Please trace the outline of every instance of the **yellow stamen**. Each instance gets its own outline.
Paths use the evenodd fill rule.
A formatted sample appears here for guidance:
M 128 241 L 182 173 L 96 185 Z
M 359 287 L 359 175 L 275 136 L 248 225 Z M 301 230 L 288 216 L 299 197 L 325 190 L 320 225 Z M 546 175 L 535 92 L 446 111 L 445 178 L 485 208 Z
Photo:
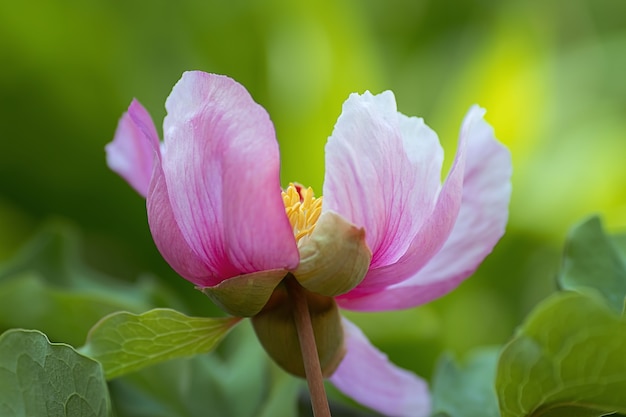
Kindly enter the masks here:
M 322 207 L 322 197 L 315 198 L 314 193 L 311 187 L 306 188 L 290 183 L 287 189 L 282 192 L 282 196 L 287 216 L 292 226 L 297 243 L 302 238 L 311 234 L 315 227 L 316 223 L 320 216 Z

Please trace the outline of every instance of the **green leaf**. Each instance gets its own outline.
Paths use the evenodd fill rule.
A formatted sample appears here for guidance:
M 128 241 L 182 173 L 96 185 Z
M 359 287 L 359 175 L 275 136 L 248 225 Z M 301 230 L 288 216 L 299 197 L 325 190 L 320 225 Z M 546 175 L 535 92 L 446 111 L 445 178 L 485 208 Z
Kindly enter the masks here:
M 607 236 L 603 230 L 599 217 L 593 217 L 574 227 L 570 235 L 565 250 L 563 264 L 558 279 L 562 288 L 570 290 L 581 291 L 592 289 L 601 293 L 611 307 L 620 313 L 624 311 L 624 303 L 626 296 L 626 250 L 624 236 Z
M 599 416 L 614 412 L 626 413 L 626 319 L 616 314 L 598 297 L 572 292 L 555 294 L 535 308 L 512 341 L 503 350 L 498 365 L 496 388 L 499 398 L 502 417 L 543 416 L 557 417 L 574 416 Z
M 110 402 L 106 383 L 100 364 L 93 360 L 81 355 L 68 345 L 50 343 L 45 335 L 39 331 L 19 330 L 10 330 L 0 336 L 0 413 L 3 417 L 36 416 L 107 417 L 111 412 Z
M 171 309 L 155 309 L 139 315 L 126 312 L 113 313 L 96 324 L 89 333 L 86 344 L 79 351 L 97 360 L 103 365 L 107 380 L 170 359 L 190 356 L 211 351 L 240 319 L 231 317 L 213 318 L 190 317 Z
M 494 384 L 499 348 L 484 348 L 471 354 L 463 363 L 459 363 L 449 355 L 445 355 L 439 360 L 435 373 L 433 383 L 433 417 L 499 417 L 498 404 Z
M 290 376 L 269 361 L 268 357 L 259 344 L 247 319 L 236 327 L 226 340 L 210 355 L 198 355 L 189 359 L 178 359 L 156 365 L 111 381 L 112 398 L 119 417 L 204 417 L 209 416 L 266 417 L 296 417 L 296 395 L 304 386 L 303 381 Z

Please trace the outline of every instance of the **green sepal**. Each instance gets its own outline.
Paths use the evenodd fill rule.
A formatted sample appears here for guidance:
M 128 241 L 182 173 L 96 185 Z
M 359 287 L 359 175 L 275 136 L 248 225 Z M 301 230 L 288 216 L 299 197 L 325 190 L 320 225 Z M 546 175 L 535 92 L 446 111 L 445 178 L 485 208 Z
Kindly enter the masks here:
M 288 272 L 282 269 L 263 271 L 238 276 L 225 280 L 215 286 L 198 288 L 213 301 L 216 305 L 229 314 L 240 317 L 252 317 L 261 311 L 272 295 L 277 286 L 287 274 Z
M 251 319 L 255 331 L 260 342 L 270 357 L 284 370 L 299 377 L 305 377 L 304 368 L 298 335 L 293 316 L 293 307 L 284 283 L 277 287 L 268 303 L 262 311 Z M 343 330 L 339 310 L 333 298 L 309 292 L 305 290 L 322 371 L 324 376 L 331 376 L 345 355 Z
M 302 239 L 299 246 L 300 256 L 300 264 L 293 274 L 301 285 L 309 291 L 331 297 L 346 293 L 358 285 L 363 279 L 368 270 L 371 259 L 371 252 L 365 241 L 365 229 L 356 227 L 335 213 L 325 212 L 319 219 L 311 235 Z

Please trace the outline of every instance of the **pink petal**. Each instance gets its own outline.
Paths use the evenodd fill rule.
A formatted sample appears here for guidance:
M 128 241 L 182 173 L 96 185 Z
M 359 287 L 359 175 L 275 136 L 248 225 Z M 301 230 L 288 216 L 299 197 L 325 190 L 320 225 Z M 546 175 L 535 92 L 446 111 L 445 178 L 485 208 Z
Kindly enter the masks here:
M 147 194 L 152 172 L 154 153 L 158 146 L 159 141 L 155 126 L 149 114 L 137 100 L 133 100 L 127 112 L 123 115 L 118 124 L 113 141 L 107 144 L 105 148 L 108 167 L 121 176 L 140 194 L 145 197 Z
M 441 249 L 425 265 L 399 284 L 390 286 L 380 291 L 355 296 L 338 300 L 341 307 L 355 310 L 368 311 L 393 310 L 413 307 L 427 302 L 446 294 L 474 272 L 478 266 L 491 251 L 504 232 L 508 216 L 508 207 L 511 191 L 511 159 L 509 151 L 495 139 L 491 126 L 483 120 L 484 110 L 474 105 L 470 110 L 464 121 L 461 136 L 461 142 L 467 139 L 466 160 L 462 187 L 462 201 L 458 218 L 450 235 Z M 390 269 L 383 272 L 405 276 L 415 265 L 419 266 L 423 261 L 419 252 L 414 255 L 417 259 L 413 264 L 410 259 L 403 259 L 397 271 Z M 458 169 L 456 162 L 447 182 L 457 181 L 454 170 Z M 451 194 L 446 197 L 454 205 L 454 194 L 446 191 L 447 183 L 442 194 Z M 425 245 L 425 252 L 429 252 L 428 240 L 424 238 L 418 243 Z M 433 240 L 439 240 L 445 233 L 434 235 Z M 440 210 L 439 205 L 435 212 L 445 214 L 447 210 Z M 435 225 L 444 223 L 437 220 Z M 458 162 L 462 155 L 457 155 Z
M 443 153 L 435 133 L 418 118 L 409 118 L 397 112 L 393 93 L 388 91 L 375 96 L 367 92 L 362 95 L 352 94 L 344 104 L 342 113 L 326 146 L 326 173 L 324 185 L 324 211 L 335 211 L 356 226 L 365 228 L 367 243 L 372 252 L 372 269 L 394 263 L 406 252 L 414 237 L 432 211 L 440 185 L 440 176 Z M 364 281 L 361 285 L 366 286 L 372 284 Z
M 231 276 L 271 269 L 294 269 L 298 264 L 298 251 L 291 227 L 286 216 L 280 192 L 278 147 L 273 126 L 265 110 L 255 103 L 245 88 L 230 78 L 201 72 L 187 72 L 176 85 L 166 103 L 167 115 L 164 122 L 164 141 L 162 167 L 173 218 L 189 247 L 207 266 L 212 273 L 205 285 L 213 285 Z
M 434 209 L 421 228 L 413 237 L 412 241 L 406 251 L 397 262 L 377 268 L 372 268 L 360 286 L 344 297 L 348 298 L 354 298 L 379 291 L 383 288 L 403 281 L 419 271 L 442 247 L 449 236 L 456 221 L 461 206 L 465 161 L 466 135 L 461 135 L 455 160 L 448 176 L 437 198 Z M 399 213 L 406 215 L 411 216 L 411 213 Z
M 202 259 L 195 253 L 187 243 L 174 217 L 169 199 L 167 187 L 160 163 L 157 163 L 147 198 L 148 222 L 156 245 L 163 257 L 178 274 L 195 284 L 202 287 L 208 285 L 211 281 L 212 272 Z
M 334 374 L 330 377 L 330 381 L 341 391 L 358 402 L 386 415 L 392 417 L 420 417 L 429 415 L 431 406 L 427 383 L 412 373 L 396 366 L 389 361 L 386 355 L 377 350 L 368 340 L 359 328 L 344 318 L 343 323 L 347 353 Z

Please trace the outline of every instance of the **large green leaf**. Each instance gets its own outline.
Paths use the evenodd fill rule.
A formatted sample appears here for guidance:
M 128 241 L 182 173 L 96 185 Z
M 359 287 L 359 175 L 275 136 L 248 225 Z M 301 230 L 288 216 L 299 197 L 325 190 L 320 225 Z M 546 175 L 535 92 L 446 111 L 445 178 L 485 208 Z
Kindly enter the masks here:
M 4 417 L 40 416 L 95 417 L 109 417 L 111 410 L 107 387 L 101 367 L 97 362 L 78 353 L 69 345 L 50 343 L 43 333 L 37 331 L 19 330 L 10 330 L 0 336 L 0 414 Z
M 296 395 L 304 387 L 303 382 L 272 365 L 256 338 L 247 319 L 236 327 L 226 340 L 210 355 L 198 355 L 189 359 L 177 359 L 146 368 L 111 381 L 112 398 L 119 417 L 196 417 L 219 416 L 254 417 L 296 417 Z
M 473 353 L 460 364 L 449 355 L 445 355 L 440 359 L 435 372 L 433 383 L 433 417 L 499 417 L 498 404 L 494 384 L 499 348 L 484 348 Z
M 113 313 L 96 324 L 89 333 L 86 344 L 80 349 L 81 352 L 97 360 L 102 364 L 107 378 L 110 379 L 152 365 L 175 358 L 191 356 L 211 351 L 240 319 L 231 317 L 211 318 L 190 317 L 171 309 L 155 309 L 139 315 L 126 312 Z
M 626 320 L 609 308 L 601 298 L 573 292 L 555 294 L 539 305 L 527 319 L 514 338 L 503 350 L 498 366 L 496 385 L 502 417 L 540 416 L 544 417 L 599 416 L 614 412 L 626 413 Z
M 562 288 L 579 291 L 592 289 L 601 293 L 612 308 L 619 312 L 623 312 L 626 295 L 626 248 L 624 244 L 624 236 L 610 236 L 605 234 L 599 217 L 593 217 L 572 228 L 565 250 L 563 264 L 558 279 Z

